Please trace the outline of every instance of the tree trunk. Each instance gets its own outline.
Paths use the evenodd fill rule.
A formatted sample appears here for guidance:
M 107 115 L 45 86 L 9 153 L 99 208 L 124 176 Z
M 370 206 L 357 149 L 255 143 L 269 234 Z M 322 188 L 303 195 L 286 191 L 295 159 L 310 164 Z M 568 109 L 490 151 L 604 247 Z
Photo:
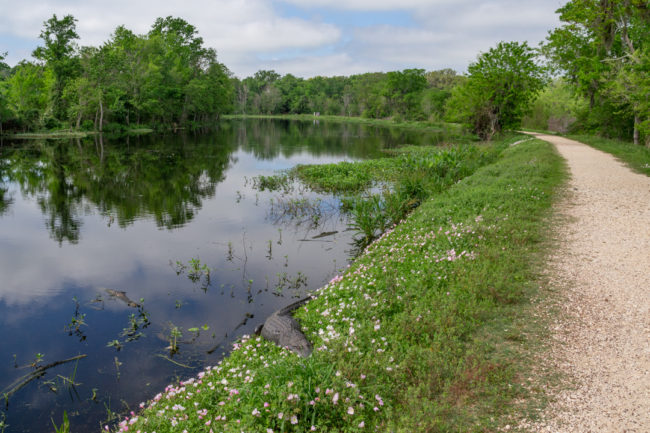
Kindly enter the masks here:
M 99 101 L 100 111 L 99 128 L 99 132 L 103 132 L 103 115 L 104 117 L 103 104 L 101 97 Z
M 640 130 L 639 132 L 640 119 L 638 114 L 635 114 L 634 118 L 634 122 L 633 139 L 635 145 L 639 145 L 640 143 Z
M 76 125 L 75 129 L 78 131 L 80 128 L 80 123 L 82 116 L 81 111 L 80 111 L 77 116 Z

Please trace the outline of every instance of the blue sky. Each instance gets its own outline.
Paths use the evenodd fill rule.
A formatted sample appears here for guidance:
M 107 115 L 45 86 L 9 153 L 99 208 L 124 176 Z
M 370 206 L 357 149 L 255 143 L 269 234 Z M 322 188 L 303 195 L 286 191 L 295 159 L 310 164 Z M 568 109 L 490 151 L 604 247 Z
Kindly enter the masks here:
M 0 0 L 0 52 L 8 52 L 7 62 L 12 65 L 23 59 L 29 59 L 34 48 L 39 45 L 38 37 L 43 23 L 55 13 L 60 17 L 69 14 L 75 15 L 81 45 L 98 45 L 107 40 L 117 25 L 123 25 L 137 33 L 146 33 L 157 17 L 171 15 L 181 17 L 196 27 L 207 45 L 216 49 L 221 62 L 225 63 L 236 76 L 245 77 L 261 69 L 273 69 L 282 74 L 291 73 L 301 77 L 344 75 L 367 72 L 398 70 L 415 67 L 430 70 L 448 68 L 463 72 L 476 56 L 503 40 L 527 41 L 534 46 L 544 39 L 549 30 L 559 25 L 555 10 L 564 4 L 563 0 L 234 0 L 116 0 L 109 1 L 89 0 Z

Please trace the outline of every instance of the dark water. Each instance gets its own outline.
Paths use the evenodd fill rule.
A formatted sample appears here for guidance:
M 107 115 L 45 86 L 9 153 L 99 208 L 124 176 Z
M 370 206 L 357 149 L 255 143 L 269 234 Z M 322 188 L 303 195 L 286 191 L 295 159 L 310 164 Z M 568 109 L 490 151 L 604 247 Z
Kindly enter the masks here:
M 137 410 L 138 403 L 152 397 L 170 383 L 219 361 L 235 338 L 252 331 L 274 310 L 323 285 L 349 262 L 352 232 L 346 230 L 346 218 L 338 214 L 336 198 L 305 192 L 301 195 L 310 205 L 291 206 L 290 196 L 254 190 L 251 178 L 303 163 L 321 163 L 368 158 L 399 144 L 433 143 L 440 137 L 353 125 L 254 120 L 223 122 L 215 132 L 201 135 L 184 134 L 111 140 L 103 138 L 3 143 L 0 153 L 0 393 L 11 393 L 0 412 L 0 432 L 37 432 L 53 430 L 51 417 L 60 425 L 64 409 L 71 418 L 72 431 L 92 431 L 110 419 L 111 413 Z M 19 387 L 42 367 L 79 355 L 86 357 L 44 369 L 45 374 Z M 111 296 L 107 289 L 124 292 L 134 305 Z M 172 349 L 175 334 L 177 353 Z

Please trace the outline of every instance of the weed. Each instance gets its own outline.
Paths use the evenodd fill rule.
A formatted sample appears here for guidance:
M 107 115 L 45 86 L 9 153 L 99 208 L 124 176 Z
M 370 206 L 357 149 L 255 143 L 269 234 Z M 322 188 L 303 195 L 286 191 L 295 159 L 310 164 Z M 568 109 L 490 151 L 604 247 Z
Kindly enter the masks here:
M 65 410 L 63 413 L 63 421 L 60 427 L 57 427 L 57 424 L 53 421 L 55 420 L 51 419 L 54 429 L 56 433 L 70 433 L 70 425 L 67 413 Z
M 170 328 L 168 339 L 170 344 L 167 348 L 170 352 L 170 356 L 172 356 L 178 352 L 178 342 L 183 336 L 181 329 L 170 322 L 169 326 Z
M 80 305 L 76 296 L 73 296 L 73 302 L 75 303 L 75 307 L 73 315 L 71 318 L 70 323 L 66 325 L 65 330 L 68 331 L 68 335 L 76 335 L 79 339 L 79 341 L 85 341 L 86 337 L 81 329 L 82 326 L 86 326 L 85 318 L 86 314 L 79 312 Z
M 113 347 L 118 351 L 120 351 L 122 348 L 123 347 L 121 342 L 119 340 L 115 339 L 111 341 L 110 341 L 107 343 L 107 347 Z
M 210 284 L 211 269 L 198 258 L 191 258 L 186 265 L 180 261 L 176 261 L 176 271 L 177 275 L 185 273 L 190 281 L 194 283 L 201 283 L 202 290 L 206 291 Z

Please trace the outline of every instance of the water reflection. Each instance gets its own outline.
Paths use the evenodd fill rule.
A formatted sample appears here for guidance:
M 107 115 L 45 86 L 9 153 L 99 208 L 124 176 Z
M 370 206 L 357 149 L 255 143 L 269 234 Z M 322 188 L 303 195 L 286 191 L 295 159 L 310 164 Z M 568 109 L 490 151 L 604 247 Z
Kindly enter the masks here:
M 0 151 L 0 325 L 4 332 L 0 363 L 0 393 L 12 389 L 12 384 L 38 367 L 86 354 L 74 362 L 57 364 L 13 394 L 5 413 L 9 431 L 51 431 L 51 417 L 60 421 L 64 409 L 71 415 L 73 431 L 94 429 L 114 411 L 123 411 L 159 392 L 168 383 L 218 361 L 236 336 L 250 332 L 274 310 L 291 302 L 291 298 L 324 285 L 346 263 L 351 235 L 333 197 L 306 192 L 298 197 L 282 197 L 253 189 L 251 177 L 300 164 L 365 158 L 400 143 L 419 143 L 415 138 L 385 130 L 349 125 L 250 120 L 223 123 L 213 134 L 160 137 L 137 137 L 116 141 L 97 137 L 85 140 L 37 141 L 4 144 Z M 294 218 L 281 204 L 298 198 L 306 204 Z M 428 136 L 417 140 L 435 141 L 439 138 Z

